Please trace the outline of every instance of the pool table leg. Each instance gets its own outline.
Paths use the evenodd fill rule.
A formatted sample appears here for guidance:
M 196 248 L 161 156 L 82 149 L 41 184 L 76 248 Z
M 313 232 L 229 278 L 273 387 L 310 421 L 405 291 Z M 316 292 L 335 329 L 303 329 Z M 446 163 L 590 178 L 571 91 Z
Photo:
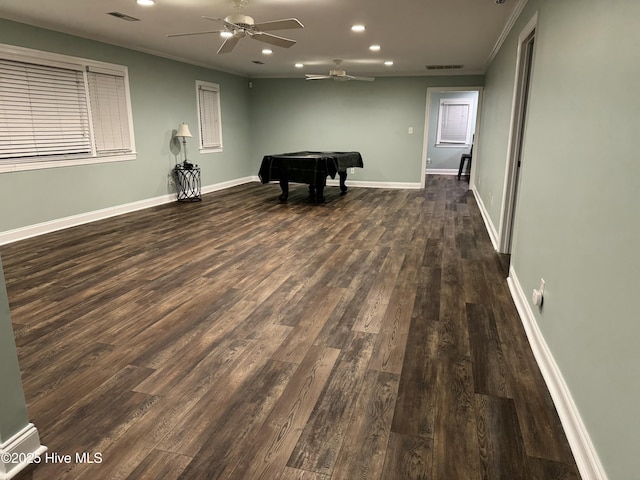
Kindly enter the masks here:
M 309 185 L 309 194 L 312 200 L 318 203 L 323 203 L 325 199 L 323 194 L 324 190 L 325 184 L 324 182 L 317 182 L 319 183 Z
M 346 193 L 347 189 L 346 183 L 347 173 L 346 171 L 339 171 L 338 173 L 339 175 L 340 189 L 343 194 Z
M 288 198 L 289 190 L 288 180 L 284 179 L 280 179 L 279 183 L 282 191 L 281 195 L 279 196 L 279 200 L 282 202 L 286 202 Z

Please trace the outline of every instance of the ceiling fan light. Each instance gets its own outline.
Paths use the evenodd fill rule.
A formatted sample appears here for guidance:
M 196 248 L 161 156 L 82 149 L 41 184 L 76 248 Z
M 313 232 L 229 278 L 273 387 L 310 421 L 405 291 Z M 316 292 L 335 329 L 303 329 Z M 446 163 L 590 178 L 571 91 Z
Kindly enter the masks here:
M 228 38 L 233 36 L 233 33 L 228 31 L 222 31 L 221 33 L 220 31 L 220 36 L 224 38 Z
M 351 30 L 355 32 L 361 32 L 365 31 L 365 26 L 360 24 L 356 24 L 351 27 Z

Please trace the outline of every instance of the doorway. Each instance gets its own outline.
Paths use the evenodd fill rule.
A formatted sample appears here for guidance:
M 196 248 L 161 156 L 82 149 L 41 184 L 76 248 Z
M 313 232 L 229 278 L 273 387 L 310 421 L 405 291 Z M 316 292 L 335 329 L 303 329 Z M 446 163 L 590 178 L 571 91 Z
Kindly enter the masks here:
M 458 171 L 461 153 L 469 153 L 473 133 L 478 139 L 478 131 L 483 87 L 428 87 L 427 92 L 425 118 L 425 124 L 421 170 L 421 188 L 425 189 L 426 181 L 426 174 L 456 175 Z M 469 103 L 470 110 L 468 118 L 470 122 L 467 141 L 458 146 L 454 145 L 439 145 L 438 136 L 439 115 L 441 103 L 454 99 L 457 102 Z M 472 160 L 470 168 L 474 169 L 474 165 Z M 473 179 L 473 170 L 470 178 Z
M 499 252 L 509 254 L 511 253 L 514 226 L 515 222 L 518 192 L 523 156 L 522 156 L 525 137 L 528 106 L 533 64 L 537 15 L 535 15 L 527 25 L 520 35 L 517 57 L 517 66 L 511 122 L 511 128 L 508 146 L 508 157 L 505 175 L 505 183 L 500 223 L 499 246 Z

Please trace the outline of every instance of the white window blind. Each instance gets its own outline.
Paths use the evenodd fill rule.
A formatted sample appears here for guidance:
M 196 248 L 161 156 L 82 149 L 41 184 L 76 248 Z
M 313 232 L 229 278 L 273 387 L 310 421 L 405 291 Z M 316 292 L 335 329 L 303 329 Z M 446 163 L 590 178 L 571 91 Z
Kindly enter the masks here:
M 117 152 L 127 152 L 131 150 L 131 146 L 128 121 L 128 111 L 126 99 L 125 81 L 124 76 L 88 71 L 88 77 L 91 113 L 96 150 L 98 155 L 109 154 Z
M 123 66 L 13 46 L 0 44 L 0 172 L 126 160 L 135 159 L 135 145 L 133 133 L 127 68 Z
M 469 140 L 471 113 L 471 105 L 469 101 L 461 101 L 443 100 L 440 104 L 437 140 L 437 144 L 468 144 Z
M 220 112 L 220 94 L 218 85 L 204 82 L 197 82 L 198 105 L 200 140 L 200 149 L 218 149 L 222 148 L 222 134 Z
M 33 157 L 37 158 L 50 157 L 65 157 L 82 154 L 92 154 L 85 86 L 82 71 L 13 61 L 0 58 L 0 159 Z

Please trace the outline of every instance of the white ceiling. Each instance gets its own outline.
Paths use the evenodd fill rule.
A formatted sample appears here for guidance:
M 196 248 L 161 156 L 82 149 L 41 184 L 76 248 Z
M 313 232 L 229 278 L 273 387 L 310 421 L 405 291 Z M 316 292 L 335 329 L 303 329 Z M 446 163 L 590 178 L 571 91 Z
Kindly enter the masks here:
M 512 15 L 524 0 L 507 0 L 502 4 L 496 4 L 496 0 L 250 0 L 242 12 L 254 18 L 256 23 L 294 17 L 304 25 L 304 29 L 273 31 L 274 34 L 294 39 L 298 42 L 290 48 L 273 47 L 249 38 L 242 39 L 230 54 L 215 54 L 222 42 L 218 34 L 168 38 L 166 34 L 214 30 L 220 28 L 217 23 L 201 17 L 206 16 L 223 18 L 236 12 L 230 0 L 156 0 L 156 4 L 150 7 L 138 6 L 135 0 L 16 0 L 0 2 L 0 17 L 129 48 L 249 77 L 303 77 L 305 73 L 325 74 L 333 67 L 332 59 L 343 59 L 343 67 L 349 74 L 379 76 L 405 76 L 439 74 L 481 74 Z M 424 66 L 428 65 L 464 65 L 462 70 L 429 72 Z M 132 22 L 112 17 L 108 12 L 118 12 L 140 19 Z M 365 24 L 366 30 L 362 33 L 353 33 L 350 28 L 355 23 Z M 271 47 L 274 53 L 268 56 L 261 53 L 263 47 Z M 380 52 L 369 51 L 370 44 L 380 44 Z M 395 64 L 389 67 L 383 65 L 384 60 L 392 60 Z M 293 67 L 296 62 L 305 63 L 302 69 Z

